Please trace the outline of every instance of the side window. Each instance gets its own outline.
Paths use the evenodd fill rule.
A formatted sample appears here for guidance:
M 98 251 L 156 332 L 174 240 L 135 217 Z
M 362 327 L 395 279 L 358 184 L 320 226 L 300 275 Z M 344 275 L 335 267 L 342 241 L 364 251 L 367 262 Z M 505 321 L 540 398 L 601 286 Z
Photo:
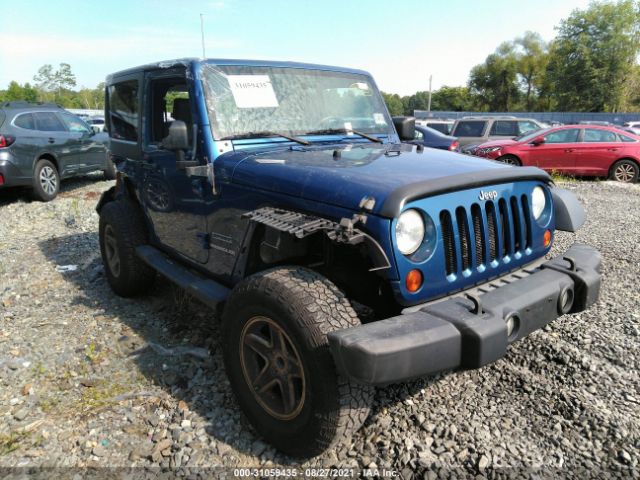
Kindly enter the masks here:
M 138 82 L 134 80 L 111 85 L 108 88 L 109 109 L 110 123 L 110 136 L 115 139 L 137 142 L 139 137 L 138 126 L 139 105 L 138 98 Z
M 448 128 L 447 124 L 441 123 L 428 123 L 425 125 L 436 130 L 444 134 L 448 134 Z
M 531 131 L 539 129 L 540 127 L 534 123 L 529 121 L 518 121 L 519 134 L 521 135 Z
M 424 137 L 423 133 L 418 130 L 415 130 L 414 139 L 422 141 L 424 138 Z
M 86 124 L 79 118 L 71 114 L 63 113 L 61 116 L 63 120 L 69 131 L 74 132 L 88 133 L 91 131 Z
M 193 123 L 192 119 L 190 99 L 184 76 L 175 78 L 167 78 L 151 81 L 150 88 L 151 93 L 148 97 L 151 102 L 150 110 L 151 114 L 147 144 L 155 144 L 161 142 L 168 134 L 169 127 L 173 121 L 179 120 L 185 122 L 190 142 L 192 138 L 192 128 Z
M 27 114 L 22 114 L 16 117 L 14 121 L 14 125 L 21 128 L 25 129 L 34 130 L 36 129 L 33 114 L 29 113 L 25 113 Z
M 553 132 L 545 136 L 545 143 L 575 143 L 577 140 L 579 132 L 579 129 L 566 129 Z
M 637 141 L 628 136 L 621 134 L 619 134 L 620 139 L 624 142 L 635 142 Z
M 617 142 L 618 140 L 616 134 L 610 131 L 604 130 L 590 129 L 586 128 L 584 134 L 583 142 Z
M 55 113 L 51 112 L 39 112 L 34 114 L 37 126 L 37 130 L 43 131 L 54 132 L 65 132 L 67 131 L 65 127 L 62 122 Z
M 478 137 L 482 136 L 485 128 L 486 122 L 484 121 L 460 121 L 456 127 L 453 136 L 462 137 Z
M 517 136 L 517 123 L 514 121 L 495 121 L 492 126 L 490 133 L 490 135 L 503 136 Z

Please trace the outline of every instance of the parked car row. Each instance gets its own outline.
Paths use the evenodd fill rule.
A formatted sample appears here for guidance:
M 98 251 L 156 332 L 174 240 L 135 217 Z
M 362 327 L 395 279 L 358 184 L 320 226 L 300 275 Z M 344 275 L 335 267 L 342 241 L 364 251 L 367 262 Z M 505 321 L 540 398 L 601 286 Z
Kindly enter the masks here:
M 623 182 L 634 182 L 638 180 L 640 161 L 640 137 L 615 127 L 590 124 L 578 124 L 537 130 L 509 139 L 494 140 L 475 146 L 469 153 L 474 155 L 496 160 L 513 165 L 524 166 L 535 166 L 550 172 L 557 172 L 574 176 L 600 176 Z
M 0 104 L 0 188 L 19 186 L 32 188 L 34 197 L 43 201 L 49 201 L 56 197 L 63 179 L 101 169 L 107 178 L 115 178 L 115 168 L 108 156 L 108 135 L 94 130 L 85 121 L 54 104 L 36 104 L 18 101 Z

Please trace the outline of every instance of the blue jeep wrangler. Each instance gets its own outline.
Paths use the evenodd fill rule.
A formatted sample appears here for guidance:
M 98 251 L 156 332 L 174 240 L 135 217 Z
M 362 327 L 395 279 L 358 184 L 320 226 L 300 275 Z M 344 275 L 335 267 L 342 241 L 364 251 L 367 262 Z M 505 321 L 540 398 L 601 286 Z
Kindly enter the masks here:
M 98 205 L 100 246 L 108 281 L 117 295 L 132 296 L 148 290 L 158 272 L 219 312 L 226 370 L 240 406 L 259 433 L 280 450 L 295 456 L 313 456 L 360 427 L 368 415 L 375 387 L 452 369 L 481 367 L 503 356 L 509 345 L 564 314 L 582 311 L 597 300 L 600 284 L 600 254 L 590 246 L 574 245 L 563 255 L 546 261 L 555 230 L 575 231 L 584 221 L 584 211 L 572 193 L 555 187 L 546 173 L 536 168 L 519 168 L 458 154 L 400 143 L 414 138 L 413 118 L 391 118 L 371 75 L 362 71 L 306 64 L 253 61 L 185 59 L 142 66 L 110 75 L 106 84 L 106 121 L 112 157 L 118 170 L 115 187 L 104 193 Z

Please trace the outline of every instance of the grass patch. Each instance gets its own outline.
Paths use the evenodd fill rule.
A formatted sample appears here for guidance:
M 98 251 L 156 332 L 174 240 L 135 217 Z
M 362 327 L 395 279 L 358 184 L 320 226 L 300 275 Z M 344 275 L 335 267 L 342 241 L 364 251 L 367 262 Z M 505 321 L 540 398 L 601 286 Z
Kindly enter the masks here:
M 10 432 L 12 433 L 0 435 L 0 456 L 8 454 L 19 449 L 22 442 L 30 435 L 25 432 Z
M 552 170 L 551 175 L 552 180 L 557 183 L 561 182 L 568 183 L 573 183 L 577 182 L 576 178 L 575 177 L 566 175 L 558 171 L 554 170 Z
M 93 387 L 88 387 L 83 390 L 79 405 L 84 411 L 94 410 L 114 404 L 114 398 L 129 391 L 130 387 L 121 384 L 113 383 L 105 380 L 99 382 Z

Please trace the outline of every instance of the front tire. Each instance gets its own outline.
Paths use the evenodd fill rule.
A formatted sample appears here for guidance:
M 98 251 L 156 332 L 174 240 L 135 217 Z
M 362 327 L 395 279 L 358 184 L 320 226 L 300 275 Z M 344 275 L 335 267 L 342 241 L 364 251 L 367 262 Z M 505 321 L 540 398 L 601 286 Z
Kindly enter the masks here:
M 310 457 L 318 454 L 345 437 L 349 437 L 359 429 L 368 415 L 373 397 L 373 388 L 352 382 L 337 372 L 329 348 L 327 337 L 328 332 L 360 325 L 359 319 L 346 298 L 334 284 L 314 271 L 300 267 L 288 267 L 265 271 L 248 278 L 234 289 L 225 308 L 222 324 L 222 345 L 226 371 L 240 407 L 259 434 L 281 451 L 296 457 Z
M 610 179 L 625 183 L 634 183 L 638 181 L 639 173 L 639 169 L 638 164 L 631 160 L 627 159 L 623 159 L 616 162 L 611 169 L 609 177 Z
M 135 296 L 148 290 L 153 283 L 156 275 L 155 271 L 140 259 L 135 252 L 136 247 L 148 243 L 147 233 L 143 215 L 138 206 L 129 201 L 120 199 L 105 204 L 100 213 L 99 230 L 99 243 L 107 280 L 114 292 L 123 297 Z
M 503 156 L 496 159 L 496 160 L 502 163 L 504 163 L 508 165 L 516 166 L 520 166 L 522 165 L 520 161 L 516 156 L 512 155 L 505 155 Z
M 56 167 L 51 161 L 44 159 L 40 159 L 36 164 L 34 171 L 33 184 L 33 194 L 36 199 L 45 202 L 53 200 L 57 195 L 59 191 L 60 179 L 58 171 Z

